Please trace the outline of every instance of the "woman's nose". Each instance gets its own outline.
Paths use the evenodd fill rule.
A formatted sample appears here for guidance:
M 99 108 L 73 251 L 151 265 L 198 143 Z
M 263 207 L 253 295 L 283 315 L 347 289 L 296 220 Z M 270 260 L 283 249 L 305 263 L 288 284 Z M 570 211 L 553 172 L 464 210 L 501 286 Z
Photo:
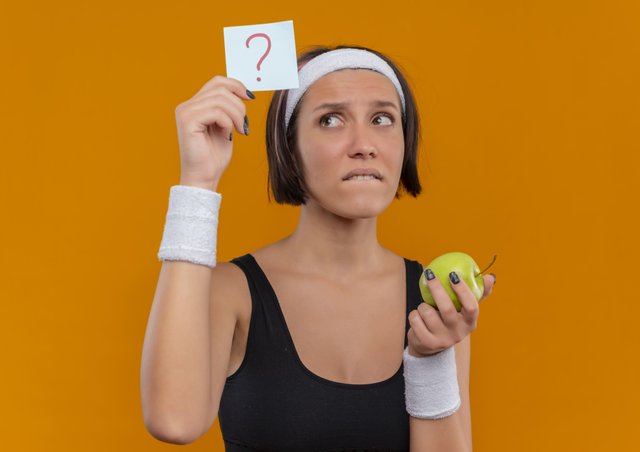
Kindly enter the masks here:
M 350 146 L 350 156 L 353 157 L 367 158 L 376 156 L 378 152 L 374 137 L 372 131 L 368 130 L 367 126 L 358 124 L 353 126 L 352 131 L 352 138 Z

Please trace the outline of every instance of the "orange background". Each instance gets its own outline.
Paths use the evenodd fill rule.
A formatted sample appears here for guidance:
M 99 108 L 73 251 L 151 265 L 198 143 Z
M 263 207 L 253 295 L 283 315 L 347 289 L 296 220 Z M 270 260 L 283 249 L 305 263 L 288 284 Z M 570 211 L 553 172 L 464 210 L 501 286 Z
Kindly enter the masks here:
M 625 451 L 637 448 L 636 430 L 640 397 L 637 329 L 640 312 L 637 287 L 639 164 L 640 6 L 632 1 L 453 1 L 428 1 L 421 6 L 395 2 L 269 2 L 47 1 L 1 2 L 0 11 L 2 162 L 0 166 L 2 221 L 0 341 L 3 345 L 0 431 L 4 450 L 37 451 L 161 451 L 176 447 L 154 439 L 144 428 L 140 398 L 140 360 L 146 324 L 161 264 L 157 259 L 171 185 L 179 183 L 179 158 L 174 109 L 216 74 L 226 75 L 222 27 L 293 19 L 298 51 L 314 44 L 360 44 L 384 51 L 405 69 L 416 94 L 423 121 L 423 143 L 419 163 L 424 192 L 418 199 L 401 198 L 379 218 L 379 238 L 386 247 L 424 264 L 445 251 L 466 251 L 483 267 L 497 253 L 495 291 L 483 304 L 477 330 L 472 335 L 471 398 L 474 451 Z M 234 157 L 218 188 L 224 197 L 220 215 L 218 260 L 230 260 L 289 234 L 295 226 L 299 208 L 269 204 L 266 192 L 265 119 L 271 92 L 257 92 L 257 100 L 247 103 L 252 135 L 234 134 Z M 209 433 L 186 448 L 190 450 L 223 450 L 217 421 Z

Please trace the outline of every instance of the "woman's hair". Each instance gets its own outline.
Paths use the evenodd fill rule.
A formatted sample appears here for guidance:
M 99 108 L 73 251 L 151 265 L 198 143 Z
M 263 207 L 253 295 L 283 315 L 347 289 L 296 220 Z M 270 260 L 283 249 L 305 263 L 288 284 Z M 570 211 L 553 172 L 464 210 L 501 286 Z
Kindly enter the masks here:
M 268 194 L 271 201 L 269 188 L 273 193 L 277 204 L 304 205 L 308 193 L 301 169 L 301 164 L 296 144 L 297 117 L 301 101 L 297 104 L 291 116 L 288 129 L 285 124 L 285 114 L 288 90 L 281 90 L 274 93 L 269 107 L 266 124 L 266 144 L 269 169 L 268 174 Z M 366 50 L 375 54 L 387 62 L 395 73 L 400 83 L 405 99 L 406 113 L 402 112 L 402 121 L 405 149 L 399 189 L 394 197 L 400 198 L 400 189 L 415 197 L 422 192 L 417 169 L 417 154 L 420 137 L 420 122 L 415 100 L 407 81 L 396 64 L 387 57 L 379 52 L 365 47 L 341 45 L 333 48 L 325 47 L 316 47 L 302 53 L 298 58 L 298 71 L 307 62 L 318 55 L 335 49 L 352 48 Z

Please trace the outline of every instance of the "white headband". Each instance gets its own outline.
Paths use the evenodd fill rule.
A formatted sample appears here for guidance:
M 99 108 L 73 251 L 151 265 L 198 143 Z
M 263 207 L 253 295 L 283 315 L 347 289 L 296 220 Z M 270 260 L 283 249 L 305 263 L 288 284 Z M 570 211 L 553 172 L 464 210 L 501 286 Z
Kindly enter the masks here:
M 291 89 L 288 91 L 285 115 L 285 127 L 288 127 L 289 122 L 293 112 L 298 102 L 309 87 L 316 81 L 323 76 L 329 73 L 340 69 L 349 68 L 361 68 L 370 69 L 385 75 L 394 85 L 401 99 L 403 112 L 406 110 L 404 96 L 400 83 L 393 70 L 388 63 L 374 53 L 359 49 L 347 48 L 329 51 L 321 54 L 315 57 L 305 64 L 299 71 L 299 88 Z

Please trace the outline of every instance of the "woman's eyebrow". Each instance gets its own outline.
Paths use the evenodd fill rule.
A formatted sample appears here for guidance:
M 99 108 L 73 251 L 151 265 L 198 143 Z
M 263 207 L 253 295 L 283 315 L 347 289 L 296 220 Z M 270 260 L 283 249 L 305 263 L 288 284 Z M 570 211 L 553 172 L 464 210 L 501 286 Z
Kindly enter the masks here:
M 338 102 L 334 103 L 324 103 L 316 107 L 313 111 L 324 109 L 342 109 L 349 105 L 349 102 Z M 397 110 L 397 106 L 393 102 L 381 100 L 371 101 L 370 105 L 377 107 L 391 107 Z

